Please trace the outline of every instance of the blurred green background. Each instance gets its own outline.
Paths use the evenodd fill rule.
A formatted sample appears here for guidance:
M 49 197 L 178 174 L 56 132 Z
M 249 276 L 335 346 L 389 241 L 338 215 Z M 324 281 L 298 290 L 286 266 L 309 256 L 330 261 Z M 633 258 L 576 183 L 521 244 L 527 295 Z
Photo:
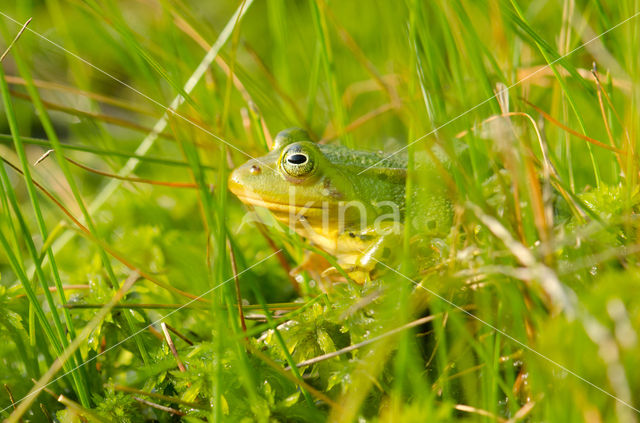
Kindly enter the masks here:
M 318 1 L 45 0 L 2 3 L 0 21 L 3 52 L 28 18 L 29 26 L 2 63 L 8 88 L 0 119 L 0 156 L 22 170 L 26 163 L 33 177 L 59 204 L 31 185 L 36 201 L 29 199 L 29 181 L 6 165 L 1 201 L 0 298 L 0 382 L 6 387 L 0 398 L 3 418 L 84 327 L 91 329 L 62 372 L 70 373 L 49 386 L 54 396 L 40 392 L 24 419 L 132 421 L 374 421 L 637 421 L 640 395 L 637 331 L 640 326 L 640 282 L 637 276 L 638 131 L 640 8 L 638 0 L 606 1 Z M 293 284 L 287 272 L 303 262 L 308 245 L 292 234 L 240 224 L 246 209 L 225 190 L 228 171 L 249 158 L 264 155 L 277 131 L 292 126 L 304 127 L 318 140 L 391 153 L 406 146 L 410 156 L 433 145 L 465 144 L 471 165 L 454 164 L 451 192 L 457 214 L 450 236 L 440 241 L 439 260 L 426 271 L 408 273 L 414 284 L 392 273 L 365 287 L 346 285 L 324 293 L 308 273 Z M 283 367 L 380 335 L 429 313 L 436 320 L 291 374 Z M 146 326 L 212 288 L 207 303 L 195 302 L 165 318 L 190 344 L 172 335 L 187 372 L 180 371 L 158 324 Z M 246 342 L 239 324 L 233 275 L 265 259 L 241 275 L 238 284 L 244 302 L 256 306 Z M 123 300 L 133 308 L 101 308 L 136 270 L 143 274 Z M 192 91 L 183 89 L 217 39 L 224 43 Z M 187 97 L 153 143 L 147 137 L 178 94 Z M 122 386 L 163 396 L 146 400 L 174 409 L 168 412 L 138 401 Z M 298 309 L 275 324 L 265 310 Z M 168 183 L 161 185 L 115 179 L 118 174 Z M 100 175 L 65 161 L 65 157 L 107 174 Z M 42 285 L 64 287 L 47 299 Z M 61 149 L 35 164 L 57 141 Z M 25 146 L 12 140 L 11 120 Z M 88 228 L 79 229 L 62 208 Z M 121 170 L 139 159 L 134 172 Z M 90 324 L 100 309 L 106 316 Z M 467 310 L 466 314 L 435 294 Z

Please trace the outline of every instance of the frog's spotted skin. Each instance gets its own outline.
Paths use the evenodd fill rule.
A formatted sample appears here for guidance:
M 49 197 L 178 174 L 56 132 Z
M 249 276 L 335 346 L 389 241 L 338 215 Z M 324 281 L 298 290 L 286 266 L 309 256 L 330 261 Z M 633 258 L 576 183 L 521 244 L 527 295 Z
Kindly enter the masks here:
M 396 154 L 389 157 L 383 152 L 370 152 L 356 151 L 340 145 L 319 145 L 320 149 L 331 162 L 337 164 L 350 165 L 354 167 L 360 167 L 363 169 L 373 166 L 380 167 L 406 169 L 407 165 L 406 157 L 400 154 Z
M 402 238 L 402 220 L 404 220 L 406 161 L 400 154 L 385 159 L 385 153 L 356 151 L 343 146 L 314 144 L 302 129 L 293 128 L 278 133 L 273 150 L 259 159 L 252 159 L 232 172 L 229 179 L 229 188 L 244 203 L 268 208 L 275 217 L 338 259 L 338 263 L 361 283 L 370 276 L 378 259 L 384 259 L 390 249 L 396 249 Z M 430 231 L 448 229 L 451 218 L 450 206 L 442 188 L 435 192 L 418 192 L 413 197 L 420 213 L 411 219 L 412 226 Z

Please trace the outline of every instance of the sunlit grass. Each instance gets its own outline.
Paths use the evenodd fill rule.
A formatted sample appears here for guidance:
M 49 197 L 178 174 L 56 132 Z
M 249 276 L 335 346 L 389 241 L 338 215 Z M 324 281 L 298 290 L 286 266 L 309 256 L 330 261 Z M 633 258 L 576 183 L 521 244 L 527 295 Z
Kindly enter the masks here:
M 637 259 L 639 69 L 637 2 L 526 2 L 512 1 L 298 2 L 84 1 L 51 0 L 43 3 L 21 2 L 0 9 L 19 23 L 0 16 L 3 52 L 30 16 L 29 28 L 65 48 L 65 52 L 27 29 L 1 64 L 0 156 L 9 164 L 1 168 L 0 259 L 0 346 L 1 418 L 22 404 L 30 421 L 73 421 L 74 416 L 109 421 L 242 421 L 447 421 L 638 421 L 640 404 L 639 343 L 640 305 Z M 436 142 L 453 158 L 441 177 L 455 209 L 451 233 L 423 248 L 413 227 L 406 224 L 402 259 L 365 286 L 342 282 L 323 292 L 316 272 L 305 270 L 294 280 L 288 273 L 316 248 L 277 225 L 241 224 L 245 209 L 225 188 L 229 171 L 249 158 L 265 155 L 279 129 L 300 125 L 321 142 L 337 142 L 361 150 L 401 151 L 409 157 L 408 189 L 424 189 L 433 183 L 415 162 Z M 69 357 L 46 392 L 21 401 L 65 350 Z M 408 199 L 408 214 L 420 214 L 421 202 Z M 120 287 L 133 285 L 118 305 L 113 300 Z M 172 328 L 165 334 L 160 319 Z

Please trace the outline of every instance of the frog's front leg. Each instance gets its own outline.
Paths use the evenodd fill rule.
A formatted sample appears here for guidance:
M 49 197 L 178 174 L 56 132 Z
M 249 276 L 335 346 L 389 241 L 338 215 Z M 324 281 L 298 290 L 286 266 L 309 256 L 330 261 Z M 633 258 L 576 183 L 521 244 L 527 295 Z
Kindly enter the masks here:
M 390 223 L 381 227 L 373 227 L 359 233 L 351 231 L 347 231 L 339 237 L 338 242 L 344 246 L 340 248 L 349 253 L 338 257 L 340 264 L 354 281 L 361 284 L 370 280 L 378 263 L 381 262 L 389 266 L 393 266 L 397 258 L 395 252 L 399 251 L 399 248 L 402 244 L 403 225 L 398 223 Z

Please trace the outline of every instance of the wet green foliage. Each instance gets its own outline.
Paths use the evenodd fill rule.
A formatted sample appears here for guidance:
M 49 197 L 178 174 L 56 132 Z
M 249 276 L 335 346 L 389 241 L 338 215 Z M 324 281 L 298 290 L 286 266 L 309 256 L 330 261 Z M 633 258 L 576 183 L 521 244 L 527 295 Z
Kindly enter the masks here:
M 0 409 L 3 420 L 23 403 L 22 421 L 105 421 L 370 422 L 462 421 L 634 422 L 640 420 L 640 330 L 638 112 L 640 97 L 638 1 L 435 1 L 367 2 L 257 0 L 241 2 L 86 0 L 28 0 L 0 6 L 0 54 L 9 45 L 29 16 L 34 18 L 1 64 L 0 155 L 5 162 L 0 178 Z M 229 170 L 249 158 L 264 155 L 277 131 L 292 126 L 303 127 L 320 141 L 391 154 L 404 147 L 409 164 L 408 188 L 419 194 L 437 182 L 451 201 L 454 214 L 451 231 L 440 238 L 409 231 L 394 253 L 398 262 L 378 266 L 375 280 L 364 285 L 326 281 L 308 256 L 313 247 L 271 219 L 262 225 L 225 189 Z M 436 179 L 414 164 L 436 142 L 451 160 Z M 64 350 L 72 352 L 38 396 L 26 396 Z M 185 85 L 217 39 L 222 47 L 193 87 Z M 166 107 L 181 93 L 187 100 L 165 118 Z M 424 204 L 408 195 L 410 215 L 419 215 Z M 159 120 L 167 123 L 156 138 L 148 136 Z M 116 174 L 164 183 L 116 179 Z M 247 333 L 240 320 L 238 303 L 242 303 Z M 247 12 L 241 20 L 233 17 L 238 7 Z M 81 169 L 66 158 L 104 173 Z M 121 286 L 128 289 L 115 304 Z M 301 266 L 294 279 L 288 271 Z

